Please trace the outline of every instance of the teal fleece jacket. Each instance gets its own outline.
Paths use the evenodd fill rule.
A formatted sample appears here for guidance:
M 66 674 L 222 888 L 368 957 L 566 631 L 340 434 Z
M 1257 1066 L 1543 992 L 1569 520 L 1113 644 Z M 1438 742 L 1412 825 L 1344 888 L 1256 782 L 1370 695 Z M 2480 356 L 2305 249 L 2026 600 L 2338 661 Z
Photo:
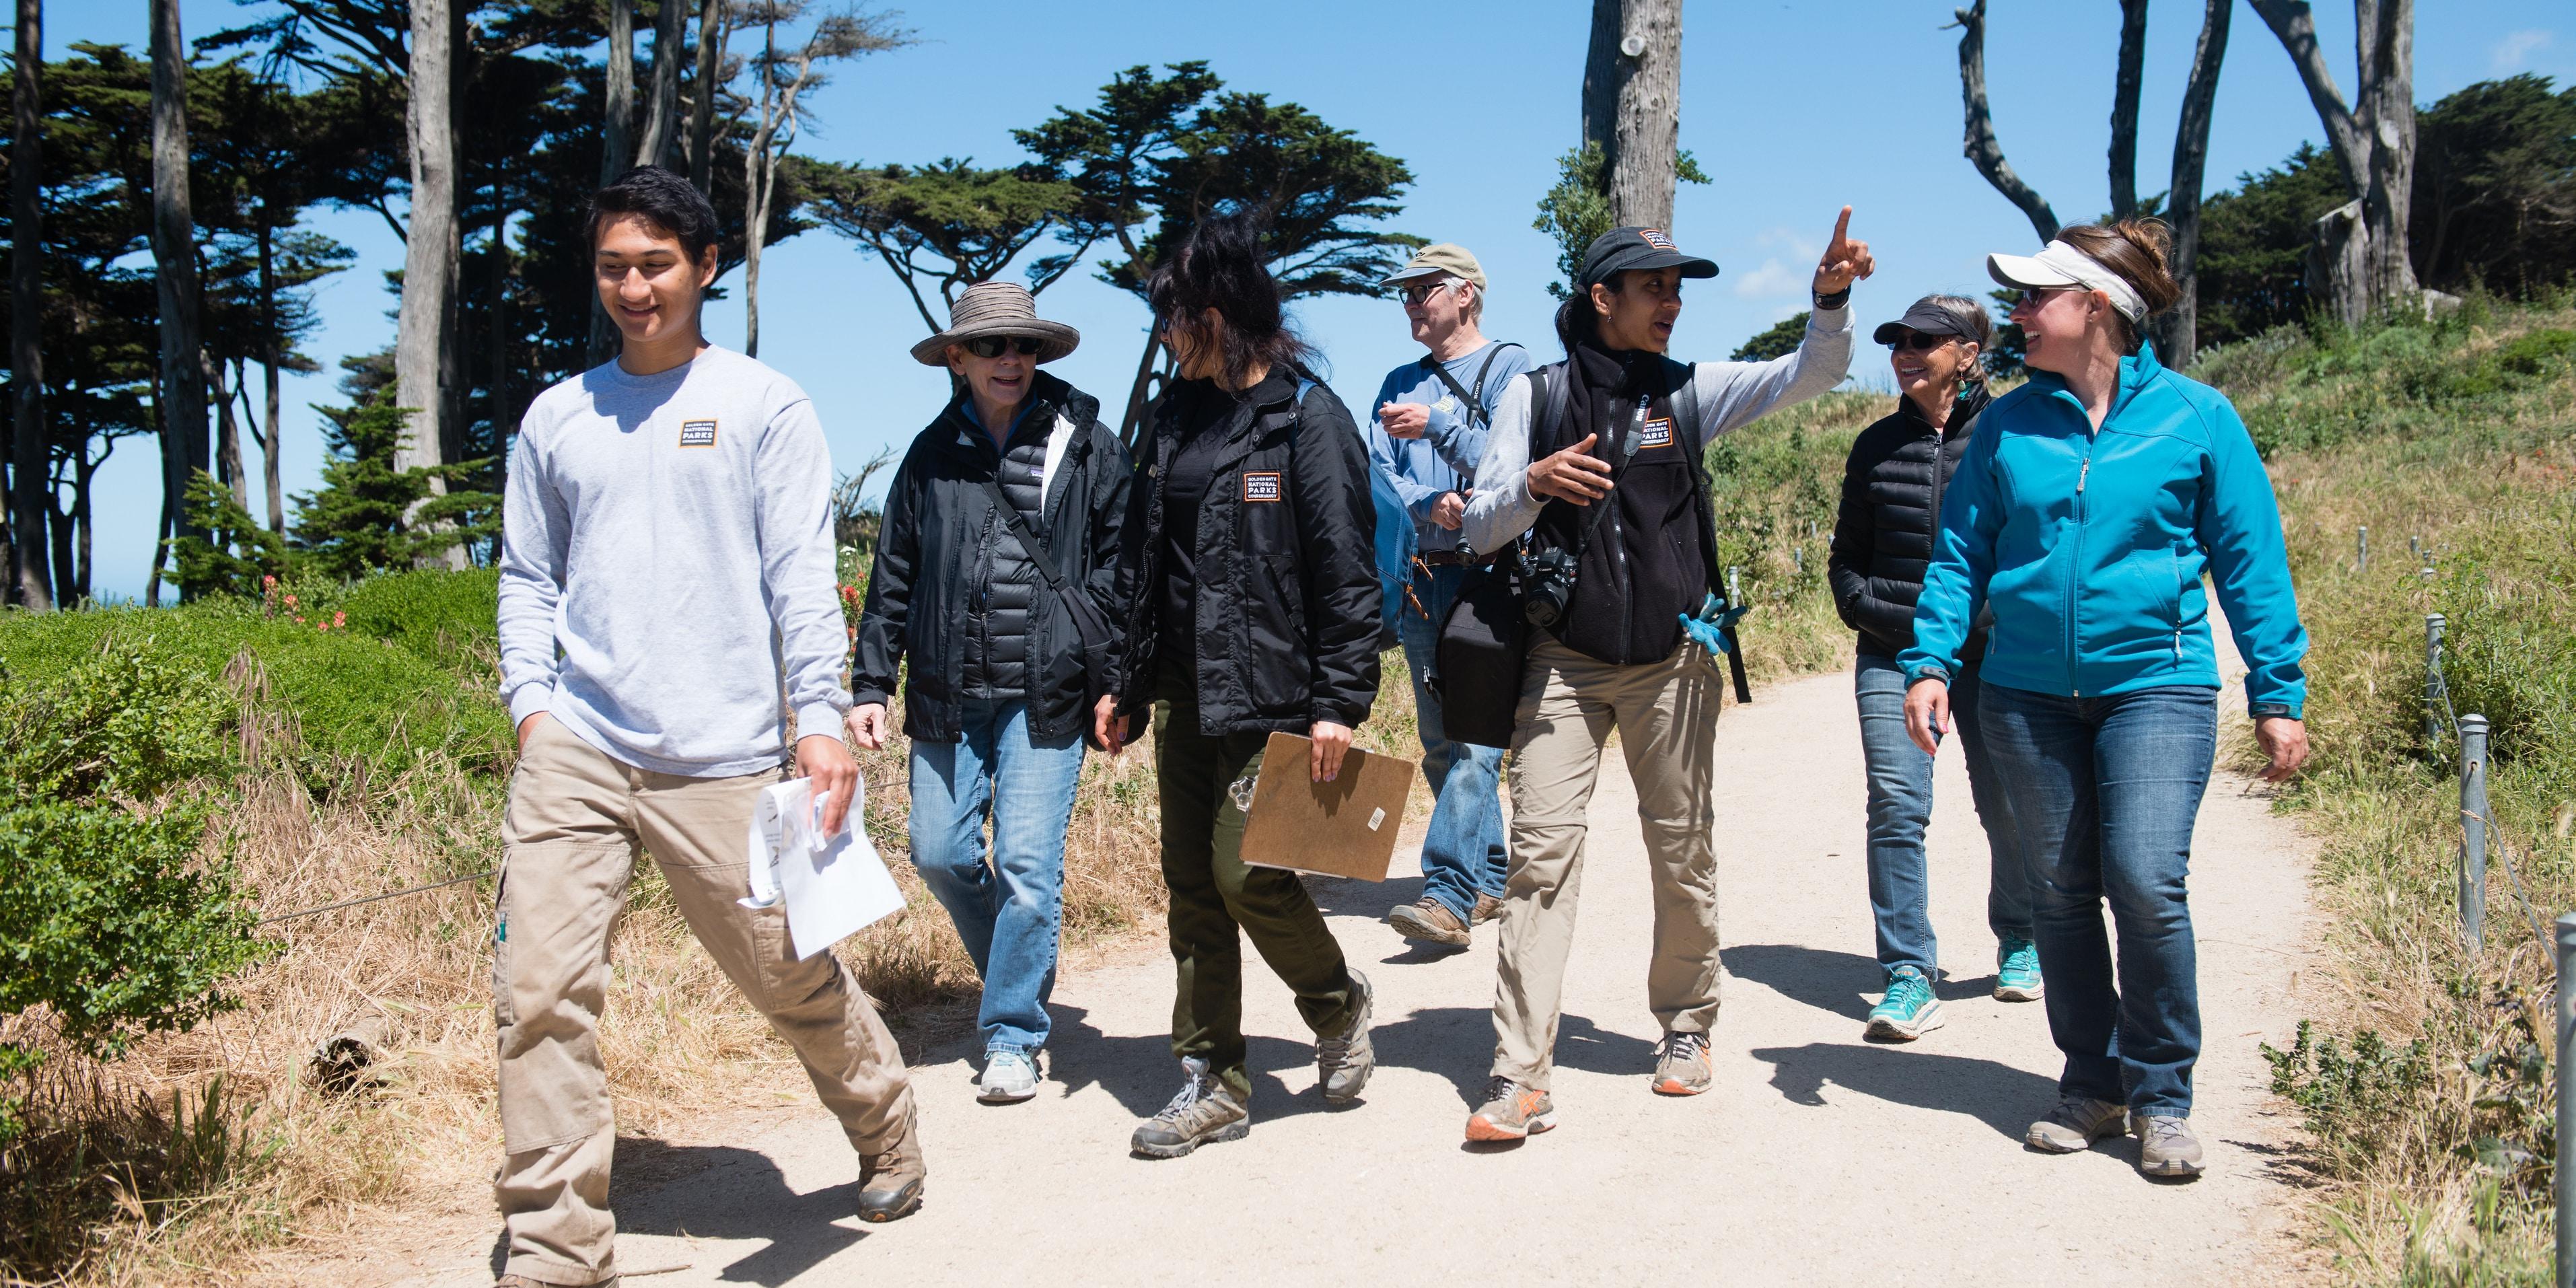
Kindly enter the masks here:
M 1955 674 L 1959 649 L 1982 606 L 1992 604 L 1995 625 L 1980 674 L 1988 684 L 2077 697 L 2105 696 L 2164 686 L 2220 687 L 2203 577 L 2210 577 L 2249 670 L 2245 686 L 2252 714 L 2303 718 L 2306 635 L 2299 619 L 2274 492 L 2244 423 L 2222 393 L 2164 368 L 2146 345 L 2123 362 L 2115 399 L 2098 432 L 2060 376 L 2045 372 L 1990 405 L 1945 494 L 1934 558 L 1915 612 L 1916 645 L 1898 659 L 1909 680 Z

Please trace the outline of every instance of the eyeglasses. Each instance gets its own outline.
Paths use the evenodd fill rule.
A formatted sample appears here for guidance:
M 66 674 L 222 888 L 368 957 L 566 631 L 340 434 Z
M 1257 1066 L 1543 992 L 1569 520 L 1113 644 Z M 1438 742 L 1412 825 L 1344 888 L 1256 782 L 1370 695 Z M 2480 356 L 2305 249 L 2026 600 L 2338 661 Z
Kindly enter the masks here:
M 1007 347 L 1024 356 L 1036 356 L 1044 345 L 1038 337 L 1021 336 L 983 335 L 971 338 L 963 342 L 966 349 L 975 356 L 989 360 L 1001 358 Z
M 1435 283 L 1408 285 L 1402 288 L 1400 293 L 1403 301 L 1408 307 L 1424 305 L 1433 294 L 1460 284 L 1454 281 L 1443 281 Z
M 1892 352 L 1900 353 L 1932 351 L 1958 338 L 1954 336 L 1909 331 L 1886 343 Z

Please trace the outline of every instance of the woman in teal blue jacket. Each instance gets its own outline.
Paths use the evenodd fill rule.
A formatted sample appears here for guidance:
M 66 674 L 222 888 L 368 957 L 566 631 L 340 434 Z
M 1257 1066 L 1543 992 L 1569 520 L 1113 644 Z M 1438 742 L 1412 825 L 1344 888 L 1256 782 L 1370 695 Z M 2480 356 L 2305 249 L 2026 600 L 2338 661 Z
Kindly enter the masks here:
M 2239 417 L 2221 393 L 2162 367 L 2139 336 L 2144 319 L 2177 299 L 2161 223 L 2068 227 L 2036 257 L 1990 255 L 1990 274 L 2025 294 L 2011 315 L 2027 334 L 2030 382 L 1992 403 L 1944 498 L 1936 555 L 1916 607 L 1916 645 L 1902 655 L 1909 734 L 1929 753 L 1949 727 L 1948 680 L 1981 607 L 1994 609 L 1978 711 L 2028 862 L 2051 1034 L 2066 1057 L 2058 1105 L 2029 1129 L 2027 1143 L 2046 1152 L 2077 1152 L 2125 1127 L 2140 1136 L 2140 1172 L 2175 1179 L 2199 1175 L 2203 1152 L 2188 1123 L 2199 1032 L 2194 948 L 2185 886 L 2192 829 L 2214 756 L 2219 672 L 2209 621 L 2207 575 L 2249 670 L 2244 686 L 2271 780 L 2287 779 L 2306 758 L 2301 660 L 2306 651 L 2269 478 Z M 2120 944 L 2116 979 L 2100 913 L 2107 900 Z

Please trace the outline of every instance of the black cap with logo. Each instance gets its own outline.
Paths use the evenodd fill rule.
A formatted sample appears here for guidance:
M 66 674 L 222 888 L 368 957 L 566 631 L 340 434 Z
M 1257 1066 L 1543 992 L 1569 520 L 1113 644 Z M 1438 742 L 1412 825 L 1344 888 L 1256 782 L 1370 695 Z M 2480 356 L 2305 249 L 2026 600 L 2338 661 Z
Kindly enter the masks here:
M 1613 273 L 1635 270 L 1657 270 L 1679 266 L 1683 278 L 1709 278 L 1718 275 L 1720 269 L 1713 261 L 1682 253 L 1662 229 L 1628 226 L 1614 229 L 1595 239 L 1586 251 L 1577 288 L 1585 288 L 1608 280 Z

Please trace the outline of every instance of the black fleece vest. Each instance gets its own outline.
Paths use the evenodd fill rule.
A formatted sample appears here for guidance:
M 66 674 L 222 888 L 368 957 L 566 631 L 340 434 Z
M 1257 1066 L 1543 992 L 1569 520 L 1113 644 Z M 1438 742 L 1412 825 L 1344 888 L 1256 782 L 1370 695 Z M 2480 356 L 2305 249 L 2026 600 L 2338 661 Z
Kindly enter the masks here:
M 1712 585 L 1714 558 L 1704 497 L 1693 477 L 1702 466 L 1694 446 L 1704 441 L 1697 425 L 1685 424 L 1692 400 L 1678 395 L 1692 378 L 1689 365 L 1665 360 L 1661 385 L 1670 392 L 1653 395 L 1641 423 L 1633 396 L 1617 400 L 1603 421 L 1614 432 L 1591 450 L 1620 473 L 1617 486 L 1583 547 L 1573 598 L 1551 632 L 1569 648 L 1608 663 L 1629 665 L 1663 661 L 1681 644 L 1680 614 L 1698 610 Z M 1531 529 L 1536 547 L 1575 548 L 1590 517 L 1587 508 L 1551 499 Z M 1574 416 L 1547 414 L 1556 394 L 1548 388 L 1534 405 L 1530 457 L 1533 462 L 1570 445 Z M 1563 382 L 1563 362 L 1542 368 L 1544 382 Z M 1620 459 L 1634 434 L 1638 450 L 1621 471 Z

